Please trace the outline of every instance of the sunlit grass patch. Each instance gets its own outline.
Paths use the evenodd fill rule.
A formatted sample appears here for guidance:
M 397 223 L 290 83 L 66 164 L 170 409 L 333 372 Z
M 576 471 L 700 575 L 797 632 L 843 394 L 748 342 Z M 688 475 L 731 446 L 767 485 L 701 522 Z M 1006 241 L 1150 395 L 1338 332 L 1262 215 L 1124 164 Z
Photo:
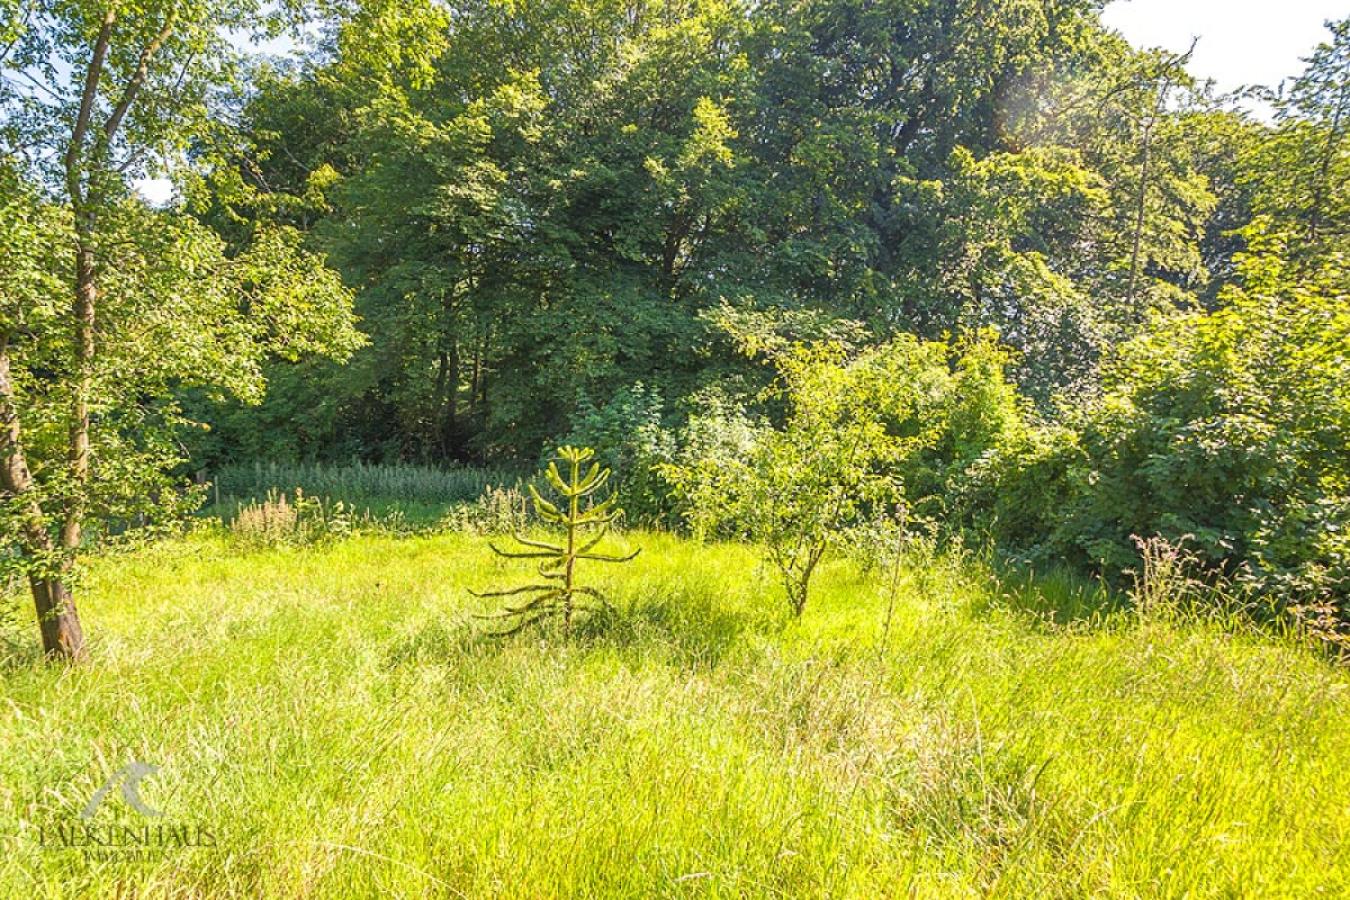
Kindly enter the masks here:
M 1345 890 L 1350 829 L 1350 677 L 1300 647 L 1212 623 L 1050 613 L 1075 587 L 1008 580 L 968 555 L 905 561 L 888 632 L 882 641 L 890 581 L 837 560 L 824 567 L 810 608 L 796 621 L 753 549 L 635 532 L 620 539 L 645 551 L 632 564 L 596 573 L 616 611 L 578 623 L 570 639 L 547 629 L 506 639 L 484 639 L 469 617 L 491 604 L 468 593 L 514 577 L 479 536 L 452 533 L 411 537 L 371 534 L 306 547 L 242 548 L 223 534 L 200 535 L 96 561 L 83 594 L 94 658 L 76 670 L 16 661 L 0 675 L 0 893 L 7 895 L 278 896 L 989 896 L 1333 896 Z M 160 766 L 141 791 L 166 820 L 210 823 L 218 844 L 149 857 L 96 859 L 37 846 L 34 828 L 72 817 L 104 779 L 134 757 Z M 138 815 L 115 796 L 100 815 L 133 825 Z

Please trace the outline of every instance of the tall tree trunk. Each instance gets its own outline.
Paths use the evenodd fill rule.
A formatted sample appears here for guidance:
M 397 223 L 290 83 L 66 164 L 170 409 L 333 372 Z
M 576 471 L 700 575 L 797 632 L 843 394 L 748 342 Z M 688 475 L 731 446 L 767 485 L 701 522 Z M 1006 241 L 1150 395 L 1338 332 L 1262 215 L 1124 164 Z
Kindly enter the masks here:
M 677 214 L 666 234 L 662 253 L 661 270 L 663 290 L 667 296 L 673 296 L 677 272 L 677 265 L 684 241 L 692 227 L 692 220 L 688 215 L 682 213 Z
M 448 382 L 449 357 L 442 337 L 437 352 L 437 368 L 435 382 L 433 387 L 432 402 L 428 425 L 428 431 L 421 451 L 423 456 L 433 458 L 438 455 L 443 457 L 446 452 L 442 422 L 446 386 Z
M 31 560 L 47 563 L 57 556 L 55 543 L 45 526 L 43 513 L 33 489 L 33 478 L 26 462 L 11 370 L 8 335 L 0 335 L 0 487 L 6 493 L 20 500 L 20 534 L 24 553 Z M 51 573 L 30 574 L 30 587 L 34 599 L 45 654 L 78 660 L 85 655 L 83 634 L 74 600 L 65 582 Z
M 68 449 L 68 468 L 71 486 L 62 529 L 62 545 L 68 552 L 77 550 L 81 542 L 90 457 L 90 413 L 89 406 L 93 385 L 93 366 L 95 350 L 95 311 L 97 299 L 97 287 L 95 277 L 95 256 L 92 237 L 95 227 L 94 213 L 86 211 L 81 214 L 76 253 L 76 288 L 73 315 L 75 330 L 75 368 Z
M 452 338 L 448 351 L 447 364 L 448 381 L 445 386 L 441 439 L 444 455 L 449 456 L 453 453 L 458 427 L 458 405 L 460 370 L 461 363 L 458 338 Z
M 1145 220 L 1148 183 L 1151 158 L 1151 138 L 1154 121 L 1150 119 L 1143 129 L 1141 166 L 1138 190 L 1136 196 L 1134 230 L 1126 296 L 1127 306 L 1131 315 L 1136 315 L 1135 305 L 1136 293 L 1140 265 L 1141 249 Z
M 468 405 L 468 413 L 471 418 L 476 414 L 478 408 L 480 381 L 482 373 L 483 343 L 482 339 L 475 341 L 472 360 L 469 389 L 467 401 Z

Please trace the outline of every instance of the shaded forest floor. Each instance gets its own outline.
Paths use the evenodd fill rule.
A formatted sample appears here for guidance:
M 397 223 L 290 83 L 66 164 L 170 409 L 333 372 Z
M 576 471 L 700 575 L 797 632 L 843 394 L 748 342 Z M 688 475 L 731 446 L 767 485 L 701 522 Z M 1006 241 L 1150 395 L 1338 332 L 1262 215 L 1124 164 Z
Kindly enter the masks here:
M 244 550 L 224 536 L 198 535 L 95 561 L 82 595 L 93 660 L 79 669 L 42 668 L 26 649 L 12 649 L 0 670 L 0 896 L 667 896 L 1307 896 L 1350 892 L 1350 676 L 1294 645 L 1206 625 L 1139 620 L 1055 581 L 1008 586 L 971 559 L 916 559 L 901 570 L 890 629 L 883 642 L 890 573 L 863 574 L 842 561 L 827 567 L 802 621 L 787 620 L 775 581 L 750 550 L 634 533 L 619 542 L 645 549 L 636 562 L 594 573 L 620 612 L 584 623 L 570 638 L 536 632 L 500 642 L 479 637 L 466 615 L 492 606 L 467 591 L 520 583 L 521 566 L 494 558 L 483 537 L 452 535 L 358 536 L 303 549 Z M 77 814 L 110 775 L 134 759 L 159 767 L 138 786 L 160 825 L 206 827 L 213 846 L 90 853 L 40 844 Z M 114 791 L 90 822 L 141 827 L 147 822 Z M 22 619 L 12 626 L 26 643 L 34 627 Z

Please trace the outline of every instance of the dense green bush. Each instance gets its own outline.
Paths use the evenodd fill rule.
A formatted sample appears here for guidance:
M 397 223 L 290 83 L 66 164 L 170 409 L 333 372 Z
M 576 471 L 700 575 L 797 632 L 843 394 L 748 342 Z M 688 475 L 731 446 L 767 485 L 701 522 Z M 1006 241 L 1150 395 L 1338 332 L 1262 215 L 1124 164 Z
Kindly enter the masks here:
M 905 340 L 892 341 L 885 391 L 894 397 L 912 393 L 920 399 L 906 416 L 893 418 L 891 426 L 902 434 L 924 434 L 928 437 L 915 451 L 898 460 L 896 473 L 906 486 L 906 493 L 919 511 L 943 521 L 952 519 L 952 504 L 959 496 L 971 468 L 997 449 L 1024 440 L 1027 430 L 1027 406 L 1007 376 L 1011 356 L 991 330 L 966 337 L 953 345 Z
M 949 497 L 953 510 L 953 520 L 1006 553 L 1035 564 L 1056 563 L 1082 568 L 1092 564 L 1083 553 L 1066 551 L 1073 542 L 1066 537 L 1066 507 L 1078 500 L 1089 477 L 1087 461 L 1076 430 L 1060 426 L 1027 427 L 1010 440 L 993 448 L 970 465 L 953 485 Z
M 1117 577 L 1138 564 L 1134 536 L 1187 540 L 1209 569 L 1292 603 L 1335 603 L 1344 612 L 1350 584 L 1350 302 L 1342 269 L 1292 281 L 1273 254 L 1252 255 L 1243 260 L 1244 289 L 1226 289 L 1219 309 L 1161 319 L 1148 333 L 1124 345 L 1105 366 L 1103 394 L 1068 419 L 1074 427 L 1029 432 L 974 466 L 962 492 L 966 517 L 1005 546 L 1043 557 L 1065 559 Z
M 1128 344 L 1107 372 L 1108 395 L 1084 428 L 1083 439 L 1097 475 L 1084 512 L 1099 524 L 1093 547 L 1106 564 L 1122 558 L 1122 533 L 1190 535 L 1211 563 L 1290 597 L 1346 596 L 1350 557 L 1345 528 L 1350 522 L 1350 301 L 1342 280 L 1335 294 L 1313 280 L 1289 285 L 1274 257 L 1252 258 L 1243 266 L 1249 288 L 1227 290 L 1218 312 L 1183 316 Z
M 649 525 L 667 522 L 672 512 L 668 485 L 659 474 L 659 465 L 671 461 L 676 439 L 663 423 L 664 404 L 660 391 L 637 382 L 617 392 L 604 404 L 598 405 L 586 397 L 578 404 L 580 412 L 563 444 L 592 447 L 601 463 L 611 468 L 624 484 L 626 517 L 631 521 Z

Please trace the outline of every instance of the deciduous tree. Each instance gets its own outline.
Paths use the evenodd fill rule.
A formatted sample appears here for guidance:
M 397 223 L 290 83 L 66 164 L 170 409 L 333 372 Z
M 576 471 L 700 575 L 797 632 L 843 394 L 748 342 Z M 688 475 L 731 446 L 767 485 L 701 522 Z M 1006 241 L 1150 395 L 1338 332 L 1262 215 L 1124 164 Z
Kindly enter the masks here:
M 179 210 L 152 210 L 132 192 L 133 179 L 180 162 L 209 122 L 214 94 L 233 85 L 237 63 L 226 30 L 257 28 L 267 15 L 260 3 L 180 0 L 62 2 L 34 0 L 8 23 L 0 104 L 7 182 L 4 227 L 22 239 L 11 248 L 18 272 L 45 272 L 5 299 L 0 338 L 0 447 L 3 496 L 19 516 L 18 559 L 29 574 L 46 652 L 71 658 L 83 656 L 84 640 L 72 591 L 75 559 L 88 542 L 91 523 L 120 528 L 171 502 L 166 474 L 181 457 L 172 435 L 182 420 L 177 399 L 183 386 L 194 383 L 256 399 L 260 392 L 259 359 L 269 349 L 293 355 L 316 350 L 344 355 L 358 344 L 348 295 L 335 275 L 303 250 L 295 231 L 259 230 L 247 251 L 231 257 L 218 237 Z M 60 229 L 40 229 L 40 222 L 60 222 Z

